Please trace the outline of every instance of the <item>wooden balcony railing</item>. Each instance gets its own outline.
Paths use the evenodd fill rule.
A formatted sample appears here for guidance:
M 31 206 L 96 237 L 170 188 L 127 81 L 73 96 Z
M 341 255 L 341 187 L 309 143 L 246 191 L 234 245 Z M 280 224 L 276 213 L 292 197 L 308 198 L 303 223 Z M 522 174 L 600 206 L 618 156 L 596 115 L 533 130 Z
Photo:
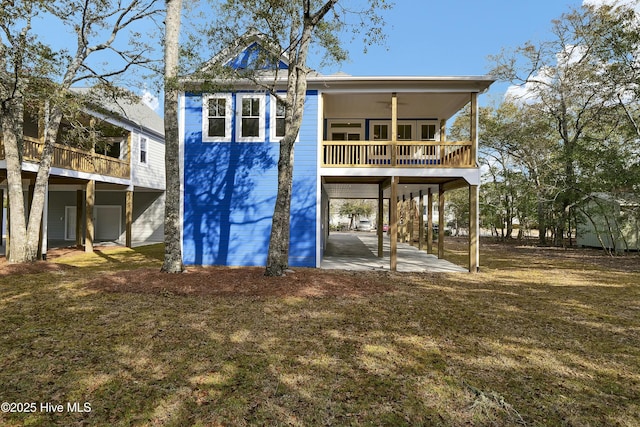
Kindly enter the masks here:
M 80 149 L 74 148 L 59 144 L 53 144 L 54 147 L 51 166 L 66 169 L 77 171 L 128 179 L 130 176 L 130 167 L 128 162 L 123 160 L 99 154 L 91 153 Z M 39 163 L 44 145 L 44 143 L 34 138 L 24 137 L 24 148 L 23 161 Z M 0 139 L 0 159 L 5 159 L 4 145 Z
M 468 141 L 449 142 L 433 141 L 400 141 L 394 144 L 388 141 L 323 141 L 323 150 L 322 167 L 389 167 L 412 168 L 462 168 L 475 167 L 475 160 L 472 156 L 472 142 Z

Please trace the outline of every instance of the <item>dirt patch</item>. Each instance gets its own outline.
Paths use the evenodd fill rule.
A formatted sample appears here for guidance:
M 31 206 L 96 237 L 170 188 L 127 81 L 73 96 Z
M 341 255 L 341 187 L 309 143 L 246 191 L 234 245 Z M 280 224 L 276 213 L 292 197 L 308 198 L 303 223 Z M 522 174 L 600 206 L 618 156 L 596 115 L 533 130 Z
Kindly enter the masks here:
M 156 269 L 141 269 L 110 274 L 93 280 L 86 285 L 89 289 L 112 292 L 170 295 L 235 296 L 280 297 L 287 296 L 310 297 L 356 297 L 389 292 L 392 288 L 390 281 L 385 279 L 385 273 L 373 272 L 369 273 L 326 270 L 304 268 L 296 269 L 282 277 L 264 277 L 264 267 L 246 267 L 240 268 L 218 267 L 190 267 L 185 273 L 179 274 L 162 273 Z
M 46 273 L 56 272 L 71 269 L 74 267 L 43 261 L 38 261 L 30 263 L 14 264 L 7 262 L 5 258 L 0 258 L 0 277 L 12 275 L 24 275 Z

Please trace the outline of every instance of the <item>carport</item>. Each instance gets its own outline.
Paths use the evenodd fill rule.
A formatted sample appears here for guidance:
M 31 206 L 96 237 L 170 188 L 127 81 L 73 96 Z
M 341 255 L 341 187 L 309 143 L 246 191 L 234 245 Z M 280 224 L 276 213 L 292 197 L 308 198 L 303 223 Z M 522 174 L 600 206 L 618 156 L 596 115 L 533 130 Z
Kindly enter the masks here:
M 477 191 L 478 187 L 475 183 L 476 170 L 470 169 L 461 171 L 440 169 L 437 176 L 426 176 L 424 171 L 405 171 L 405 176 L 350 176 L 326 175 L 322 177 L 324 246 L 321 268 L 346 268 L 349 264 L 354 269 L 359 269 L 358 264 L 366 269 L 381 268 L 393 271 L 455 271 L 476 272 L 478 268 L 477 228 L 478 224 L 477 208 L 478 204 Z M 465 270 L 444 260 L 444 238 L 434 239 L 433 228 L 437 224 L 439 231 L 445 228 L 444 215 L 438 215 L 438 221 L 434 221 L 433 205 L 437 207 L 439 212 L 444 212 L 445 192 L 464 187 L 469 188 L 469 196 L 471 233 L 469 237 L 469 267 Z M 378 201 L 378 221 L 376 233 L 359 233 L 351 239 L 329 231 L 329 204 L 331 199 L 372 199 Z M 389 200 L 389 234 L 382 233 L 383 203 L 385 199 Z M 335 264 L 342 267 L 327 267 Z
M 370 270 L 390 271 L 390 240 L 387 235 L 383 237 L 383 257 L 378 257 L 378 238 L 376 233 L 360 233 L 332 232 L 328 238 L 327 245 L 321 265 L 322 269 L 339 269 L 359 271 Z M 397 271 L 402 272 L 468 272 L 468 270 L 443 259 L 439 259 L 435 256 L 406 243 L 398 243 L 397 251 L 398 251 Z

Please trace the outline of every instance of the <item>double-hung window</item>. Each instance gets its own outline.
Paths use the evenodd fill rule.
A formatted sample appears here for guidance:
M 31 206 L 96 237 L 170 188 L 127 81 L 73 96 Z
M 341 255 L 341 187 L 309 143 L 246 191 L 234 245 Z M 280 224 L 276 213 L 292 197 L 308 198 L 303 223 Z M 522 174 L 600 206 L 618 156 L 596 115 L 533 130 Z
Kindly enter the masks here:
M 265 141 L 265 95 L 259 94 L 240 94 L 237 98 L 236 140 L 240 142 L 261 142 Z
M 418 140 L 427 141 L 435 141 L 439 136 L 438 132 L 437 121 L 418 121 L 419 136 Z
M 145 165 L 148 164 L 148 152 L 147 139 L 144 137 L 140 136 L 139 139 L 139 164 Z
M 227 142 L 231 141 L 231 122 L 232 100 L 230 94 L 213 94 L 203 96 L 203 141 L 208 142 Z
M 270 130 L 271 128 L 270 137 L 271 141 L 278 141 L 284 137 L 285 133 L 285 114 L 286 110 L 284 102 L 274 97 L 271 98 L 270 125 Z

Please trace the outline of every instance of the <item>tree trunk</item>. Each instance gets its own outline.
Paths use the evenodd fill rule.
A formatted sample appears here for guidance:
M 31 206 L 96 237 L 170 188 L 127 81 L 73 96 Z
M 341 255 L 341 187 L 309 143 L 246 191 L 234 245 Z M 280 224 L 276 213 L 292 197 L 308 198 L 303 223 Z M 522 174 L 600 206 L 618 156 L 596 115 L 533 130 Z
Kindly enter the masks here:
M 270 276 L 281 276 L 288 267 L 290 227 L 290 211 L 292 187 L 294 154 L 294 144 L 283 139 L 280 144 L 280 152 L 278 164 L 278 191 L 274 209 L 268 254 L 268 258 L 265 275 Z
M 546 205 L 543 201 L 543 196 L 541 191 L 538 191 L 537 202 L 537 216 L 538 222 L 539 240 L 539 244 L 545 246 L 547 245 L 547 231 L 546 210 L 545 212 Z
M 287 91 L 287 97 L 285 105 L 285 135 L 280 144 L 278 167 L 278 192 L 274 208 L 265 275 L 270 276 L 281 276 L 288 267 L 288 260 L 290 237 L 290 213 L 293 173 L 294 153 L 294 145 L 302 123 L 307 86 L 307 57 L 313 32 L 318 24 L 338 0 L 329 0 L 313 15 L 310 10 L 311 2 L 303 2 L 303 18 L 302 31 L 298 41 L 298 31 L 300 27 L 294 24 L 290 30 L 289 38 L 292 46 L 298 46 L 291 52 L 288 70 Z
M 161 271 L 171 273 L 181 273 L 184 269 L 182 261 L 180 211 L 180 178 L 178 119 L 178 98 L 179 90 L 177 85 L 179 50 L 179 40 L 182 0 L 166 0 L 167 9 L 165 23 L 165 88 L 164 111 L 165 141 L 165 163 L 166 185 L 164 233 L 165 231 L 165 252 L 164 261 Z
M 39 249 L 41 226 L 43 218 L 43 213 L 45 201 L 48 195 L 48 183 L 53 153 L 53 143 L 57 136 L 59 126 L 62 119 L 62 109 L 58 106 L 54 106 L 49 115 L 46 121 L 45 142 L 39 165 L 34 188 L 32 200 L 30 201 L 29 218 L 27 229 L 26 252 L 26 261 L 37 261 Z
M 22 130 L 22 124 L 23 106 L 20 98 L 13 98 L 4 102 L 2 106 L 2 125 L 3 141 L 7 166 L 8 199 L 9 205 L 9 233 L 11 240 L 11 247 L 8 257 L 8 261 L 14 263 L 26 261 L 26 246 L 27 240 L 26 231 L 25 204 L 21 173 L 23 137 Z

